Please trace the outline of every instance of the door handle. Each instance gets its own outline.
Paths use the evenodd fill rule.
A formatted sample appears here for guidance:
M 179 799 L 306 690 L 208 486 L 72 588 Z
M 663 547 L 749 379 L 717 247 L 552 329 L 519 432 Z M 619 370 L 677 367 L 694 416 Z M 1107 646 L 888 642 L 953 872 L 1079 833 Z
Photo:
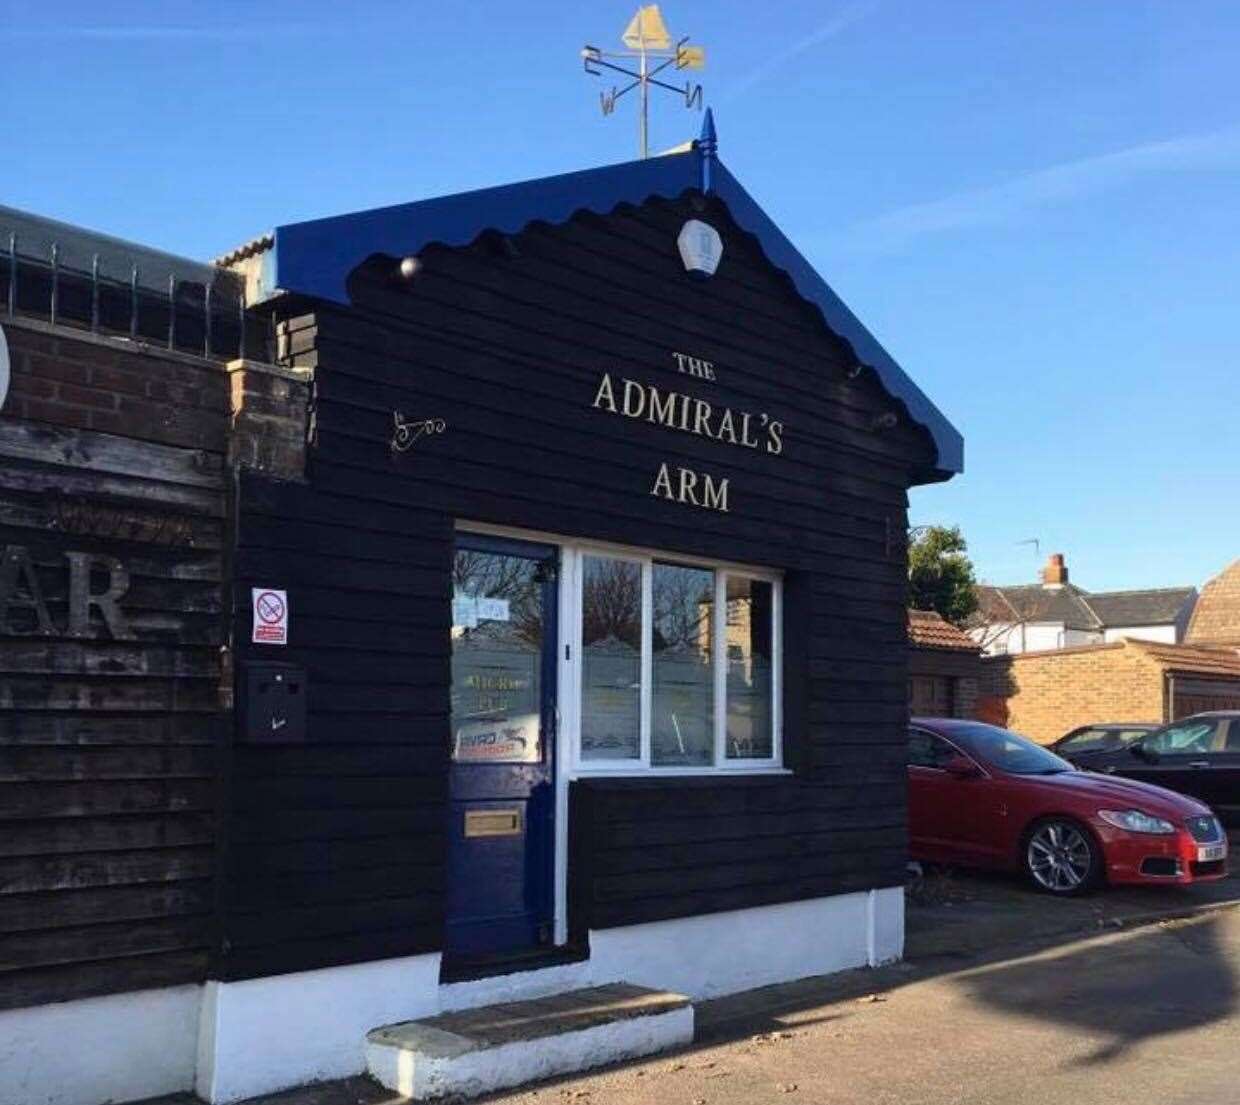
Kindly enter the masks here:
M 1202 768 L 1208 768 L 1211 763 L 1207 760 L 1200 760 L 1196 761 L 1190 761 L 1188 766 L 1195 769 Z

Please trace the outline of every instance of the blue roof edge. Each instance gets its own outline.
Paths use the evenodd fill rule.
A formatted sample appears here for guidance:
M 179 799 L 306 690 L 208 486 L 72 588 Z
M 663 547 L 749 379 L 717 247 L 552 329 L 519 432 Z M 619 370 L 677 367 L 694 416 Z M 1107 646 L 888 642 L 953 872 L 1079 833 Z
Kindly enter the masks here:
M 926 428 L 935 443 L 938 455 L 937 466 L 947 477 L 964 471 L 964 438 L 853 313 L 722 163 L 716 163 L 714 175 L 714 192 L 723 202 L 736 222 L 757 239 L 767 259 L 789 276 L 800 295 L 818 307 L 828 327 L 851 346 L 858 360 L 876 373 L 886 390 L 904 404 L 911 418 Z
M 937 450 L 936 478 L 944 479 L 963 472 L 963 437 L 870 333 L 714 154 L 714 142 L 705 142 L 685 152 L 277 227 L 264 285 L 269 292 L 293 292 L 348 305 L 347 280 L 355 268 L 375 253 L 399 257 L 416 254 L 430 243 L 465 246 L 487 231 L 517 234 L 535 220 L 560 225 L 583 209 L 605 216 L 622 203 L 639 204 L 654 196 L 674 200 L 690 188 L 714 194 L 723 202 L 738 225 L 756 239 L 770 263 L 786 273 L 801 296 L 818 307 L 828 327 L 849 344 L 860 362 L 874 371 L 885 388 L 931 436 Z

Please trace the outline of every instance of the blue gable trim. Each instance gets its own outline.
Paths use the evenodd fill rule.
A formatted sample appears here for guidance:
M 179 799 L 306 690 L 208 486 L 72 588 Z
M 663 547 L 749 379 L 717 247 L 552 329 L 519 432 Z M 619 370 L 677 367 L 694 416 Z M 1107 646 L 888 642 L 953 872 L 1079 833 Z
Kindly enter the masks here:
M 934 441 L 938 452 L 937 468 L 946 475 L 963 473 L 963 437 L 879 343 L 724 166 L 717 162 L 714 171 L 714 192 L 723 202 L 737 224 L 755 236 L 768 260 L 787 274 L 800 294 L 819 308 L 828 327 L 851 345 L 858 361 L 874 370 L 888 393 L 903 402 L 911 418 L 926 428 Z
M 818 307 L 828 327 L 850 345 L 859 361 L 874 371 L 889 394 L 903 403 L 912 419 L 927 429 L 937 448 L 936 474 L 942 479 L 963 471 L 963 437 L 868 331 L 714 155 L 713 120 L 708 120 L 710 138 L 685 152 L 346 215 L 277 227 L 263 282 L 268 291 L 294 292 L 346 304 L 348 275 L 371 255 L 410 256 L 432 243 L 463 247 L 488 229 L 514 235 L 534 221 L 561 224 L 583 209 L 605 216 L 621 203 L 640 204 L 653 196 L 674 200 L 690 188 L 713 193 L 723 202 L 738 225 L 755 237 L 769 261 L 788 275 L 799 294 Z

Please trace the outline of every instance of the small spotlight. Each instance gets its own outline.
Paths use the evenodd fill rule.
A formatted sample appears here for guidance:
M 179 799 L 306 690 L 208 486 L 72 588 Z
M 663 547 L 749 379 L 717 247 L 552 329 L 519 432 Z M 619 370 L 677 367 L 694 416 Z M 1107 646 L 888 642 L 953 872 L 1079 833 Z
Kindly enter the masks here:
M 418 257 L 414 256 L 409 256 L 402 259 L 399 266 L 400 275 L 407 280 L 411 280 L 422 270 L 422 263 Z
M 890 411 L 876 415 L 871 418 L 870 423 L 872 429 L 890 429 L 896 426 L 898 420 L 895 413 Z
M 856 362 L 846 370 L 846 376 L 850 379 L 857 379 L 866 366 L 860 362 Z

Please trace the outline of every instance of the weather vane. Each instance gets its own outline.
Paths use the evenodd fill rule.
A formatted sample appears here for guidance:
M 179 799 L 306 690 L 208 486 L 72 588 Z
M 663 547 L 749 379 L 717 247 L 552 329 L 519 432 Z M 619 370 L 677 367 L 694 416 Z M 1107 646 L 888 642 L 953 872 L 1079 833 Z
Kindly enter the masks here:
M 630 84 L 599 93 L 603 115 L 611 115 L 619 98 L 635 88 L 640 90 L 639 135 L 640 157 L 648 158 L 648 97 L 651 84 L 683 96 L 686 108 L 702 107 L 702 85 L 688 81 L 681 87 L 656 79 L 657 75 L 672 66 L 679 70 L 699 70 L 705 68 L 705 47 L 689 44 L 688 36 L 673 44 L 657 4 L 640 6 L 621 37 L 627 50 L 609 53 L 589 44 L 581 52 L 585 71 L 593 75 L 601 75 L 604 68 L 631 78 Z M 605 59 L 621 59 L 637 66 L 636 71 L 623 64 Z

